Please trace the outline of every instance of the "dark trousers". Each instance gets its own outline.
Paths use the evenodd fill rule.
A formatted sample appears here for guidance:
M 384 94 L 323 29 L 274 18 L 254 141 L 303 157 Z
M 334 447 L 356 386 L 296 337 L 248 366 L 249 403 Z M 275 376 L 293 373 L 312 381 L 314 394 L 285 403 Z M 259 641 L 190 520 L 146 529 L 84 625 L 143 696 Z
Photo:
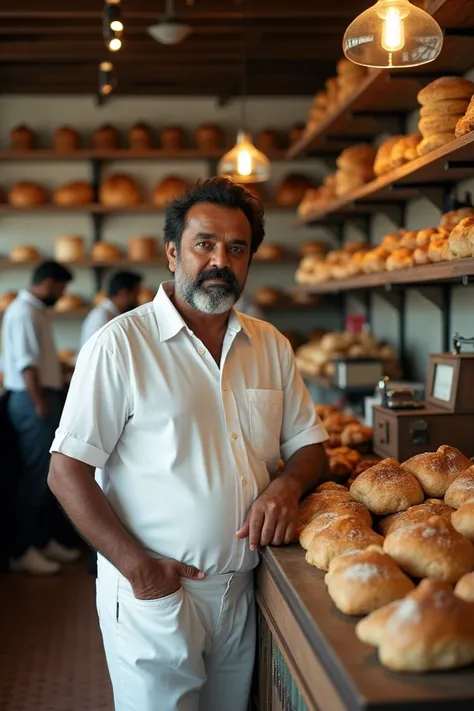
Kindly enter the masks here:
M 53 538 L 64 545 L 74 545 L 75 535 L 47 484 L 50 457 L 49 450 L 59 423 L 64 401 L 62 393 L 48 389 L 44 394 L 50 412 L 46 418 L 38 418 L 32 400 L 27 392 L 11 392 L 8 401 L 8 416 L 16 434 L 20 460 L 20 468 L 17 479 L 13 549 L 12 553 L 14 557 L 19 557 L 31 546 L 41 549 Z

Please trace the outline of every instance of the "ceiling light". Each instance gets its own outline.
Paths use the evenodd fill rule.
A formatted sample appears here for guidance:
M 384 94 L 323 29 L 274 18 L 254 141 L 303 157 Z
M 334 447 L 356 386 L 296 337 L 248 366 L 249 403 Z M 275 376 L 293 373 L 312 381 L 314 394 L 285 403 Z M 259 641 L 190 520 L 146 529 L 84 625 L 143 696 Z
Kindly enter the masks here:
M 114 72 L 114 67 L 112 63 L 108 61 L 102 61 L 99 66 L 99 92 L 104 96 L 109 95 L 114 89 L 117 83 L 116 78 Z
M 232 179 L 240 183 L 258 183 L 267 181 L 270 177 L 270 162 L 266 156 L 253 145 L 250 135 L 244 131 L 239 131 L 236 145 L 226 154 L 222 158 L 218 166 L 218 174 Z
M 443 36 L 441 28 L 433 17 L 423 10 L 411 4 L 410 0 L 378 0 L 375 5 L 364 12 L 355 19 L 346 30 L 343 41 L 343 49 L 346 57 L 354 63 L 369 67 L 390 68 L 418 66 L 432 61 L 439 56 L 443 43 Z
M 122 47 L 122 43 L 121 39 L 115 37 L 109 40 L 107 45 L 110 51 L 118 51 Z
M 149 34 L 157 41 L 163 44 L 170 45 L 174 45 L 183 41 L 193 31 L 192 27 L 178 21 L 174 11 L 174 0 L 166 0 L 166 9 L 165 14 L 160 22 L 148 28 Z

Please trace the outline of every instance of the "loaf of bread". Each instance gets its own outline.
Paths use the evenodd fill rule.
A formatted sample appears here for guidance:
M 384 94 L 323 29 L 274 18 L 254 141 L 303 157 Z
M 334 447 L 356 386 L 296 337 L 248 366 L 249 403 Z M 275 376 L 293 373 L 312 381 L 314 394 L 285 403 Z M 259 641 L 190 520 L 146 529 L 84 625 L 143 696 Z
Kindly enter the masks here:
M 364 169 L 368 167 L 372 168 L 377 154 L 377 149 L 369 144 L 356 144 L 348 148 L 341 152 L 336 161 L 338 168 L 349 171 L 356 169 L 356 170 L 360 167 Z
M 417 133 L 399 137 L 392 148 L 390 163 L 392 169 L 399 167 L 418 157 L 417 148 L 421 140 L 420 134 Z
M 464 574 L 474 569 L 474 547 L 464 536 L 457 532 L 451 523 L 441 516 L 433 516 L 425 521 L 406 527 L 402 527 L 388 535 L 384 541 L 384 550 L 410 575 L 416 578 L 430 577 L 452 583 L 456 583 Z
M 416 235 L 416 247 L 428 247 L 432 240 L 436 236 L 440 234 L 437 228 L 427 228 L 419 231 Z
M 383 142 L 378 148 L 374 163 L 374 174 L 378 177 L 390 171 L 394 167 L 392 160 L 392 153 L 395 146 L 401 140 L 402 136 L 395 135 Z
M 474 542 L 474 496 L 472 499 L 468 499 L 462 506 L 452 513 L 451 518 L 451 522 L 454 528 L 460 533 L 472 542 Z
M 127 245 L 127 258 L 132 261 L 145 262 L 154 260 L 157 256 L 157 242 L 155 237 L 143 236 L 134 236 L 129 239 Z
M 328 481 L 323 483 L 316 488 L 315 493 L 322 493 L 328 491 L 340 491 L 348 493 L 347 487 L 341 484 L 332 481 Z
M 10 304 L 16 299 L 17 295 L 17 291 L 8 291 L 0 295 L 0 313 L 3 313 Z
M 10 260 L 17 263 L 26 262 L 33 262 L 41 260 L 41 255 L 37 248 L 33 246 L 23 245 L 17 245 L 11 250 L 10 255 Z
M 298 515 L 299 524 L 305 525 L 317 516 L 323 513 L 332 512 L 337 505 L 351 501 L 349 490 L 340 488 L 340 490 L 328 490 L 318 493 L 314 493 L 309 495 L 300 503 Z
M 467 602 L 474 603 L 474 572 L 466 574 L 459 580 L 454 589 L 454 594 Z
M 428 106 L 442 101 L 453 100 L 470 100 L 474 93 L 474 83 L 464 78 L 452 76 L 445 76 L 435 80 L 419 91 L 417 98 L 419 103 L 423 106 Z
M 414 250 L 403 247 L 400 247 L 392 252 L 388 257 L 386 261 L 386 267 L 387 271 L 392 271 L 414 267 L 414 259 L 413 254 Z
M 468 207 L 459 208 L 453 211 L 448 212 L 443 215 L 440 223 L 440 229 L 448 232 L 448 236 L 455 227 L 465 218 L 474 217 L 474 207 Z
M 10 133 L 10 146 L 13 151 L 28 151 L 36 149 L 36 136 L 32 130 L 25 125 L 21 125 L 12 129 Z
M 474 465 L 471 465 L 456 476 L 446 491 L 444 499 L 446 504 L 456 509 L 457 509 L 469 500 L 469 499 L 474 498 Z
M 429 246 L 419 247 L 414 250 L 413 255 L 413 261 L 415 265 L 424 265 L 430 263 L 429 252 Z
M 131 129 L 128 136 L 129 148 L 132 150 L 150 150 L 153 144 L 153 140 L 151 128 L 145 123 L 140 122 L 134 125 Z
M 204 124 L 197 128 L 195 135 L 195 142 L 198 149 L 204 152 L 208 151 L 209 152 L 215 151 L 223 149 L 224 143 L 224 132 L 220 126 L 213 124 Z
M 383 538 L 363 522 L 360 517 L 348 516 L 342 516 L 335 519 L 332 523 L 322 530 L 314 537 L 306 554 L 306 562 L 322 570 L 328 570 L 331 561 L 336 557 L 350 552 L 363 550 L 372 545 L 382 545 Z
M 449 260 L 471 258 L 474 256 L 474 217 L 467 217 L 462 220 L 452 231 L 448 238 L 447 259 Z
M 10 190 L 8 196 L 8 202 L 15 207 L 32 207 L 41 205 L 46 203 L 47 199 L 47 193 L 44 187 L 36 183 L 32 182 L 23 181 L 14 185 Z
M 116 150 L 119 146 L 119 134 L 116 128 L 109 124 L 105 124 L 95 131 L 92 139 L 94 148 L 100 150 Z
M 437 237 L 435 235 L 428 247 L 428 258 L 430 262 L 435 263 L 446 261 L 447 257 L 448 245 L 448 238 L 443 236 Z
M 66 293 L 57 301 L 54 307 L 54 310 L 59 313 L 63 313 L 76 311 L 84 308 L 85 304 L 84 299 L 76 295 L 72 294 Z
M 306 193 L 307 189 L 311 187 L 311 182 L 307 176 L 297 173 L 291 173 L 282 180 L 277 187 L 276 194 L 276 203 L 283 207 L 296 207 L 301 201 Z
M 385 459 L 374 466 L 362 473 L 351 486 L 350 491 L 352 498 L 366 506 L 372 512 L 381 516 L 405 510 L 414 505 L 422 503 L 424 499 L 423 491 L 418 481 L 409 471 L 405 469 L 394 459 Z
M 81 236 L 62 236 L 57 238 L 55 244 L 55 259 L 59 262 L 65 263 L 79 261 L 85 259 L 86 254 L 85 245 L 85 239 Z
M 183 130 L 181 127 L 171 126 L 163 128 L 160 132 L 160 139 L 162 148 L 171 151 L 177 151 L 184 148 L 185 140 L 185 135 Z
M 347 498 L 342 499 L 338 501 L 334 499 L 333 503 L 328 502 L 327 507 L 323 512 L 313 518 L 305 525 L 300 534 L 299 539 L 300 544 L 305 550 L 309 549 L 315 536 L 338 518 L 345 516 L 349 516 L 358 518 L 366 525 L 372 527 L 372 518 L 369 511 L 362 505 Z
M 328 572 L 325 576 L 325 582 L 327 586 L 329 595 L 338 609 L 346 615 L 366 615 L 394 601 L 402 598 L 416 587 L 414 583 L 384 551 L 380 546 L 372 545 L 365 550 L 333 558 L 330 563 Z
M 425 138 L 438 134 L 446 133 L 450 133 L 454 134 L 456 126 L 459 120 L 459 115 L 440 115 L 436 114 L 432 116 L 426 116 L 419 121 L 418 127 L 421 135 Z
M 379 528 L 382 534 L 386 536 L 401 528 L 426 521 L 433 516 L 440 516 L 449 521 L 454 509 L 441 500 L 435 499 L 427 499 L 424 503 L 411 507 L 405 511 L 396 513 L 383 518 L 379 523 Z
M 53 196 L 53 201 L 55 205 L 62 206 L 87 205 L 93 202 L 93 191 L 92 187 L 89 183 L 82 181 L 75 181 L 62 186 L 54 191 Z
M 357 624 L 356 631 L 359 639 L 378 647 L 380 661 L 385 667 L 400 672 L 425 672 L 452 669 L 468 665 L 474 662 L 474 618 L 472 605 L 456 596 L 449 585 L 437 580 L 423 580 L 418 587 L 404 598 L 378 610 Z
M 80 137 L 77 131 L 69 126 L 62 126 L 55 131 L 53 135 L 53 149 L 58 152 L 75 152 L 80 146 Z
M 381 246 L 368 251 L 363 258 L 362 269 L 364 273 L 374 273 L 384 271 L 386 270 L 386 262 L 390 253 L 382 246 Z
M 471 464 L 470 460 L 455 448 L 447 445 L 441 445 L 436 452 L 430 452 L 417 455 L 404 462 L 402 466 L 416 477 L 420 483 L 428 497 L 441 498 L 445 495 L 446 491 L 457 475 L 466 470 Z
M 439 133 L 433 134 L 425 138 L 418 144 L 417 148 L 417 152 L 419 156 L 423 156 L 453 141 L 454 139 L 454 131 L 450 132 Z
M 187 188 L 187 183 L 181 178 L 174 176 L 168 176 L 158 183 L 153 193 L 153 204 L 162 209 L 166 208 L 170 202 L 184 193 Z
M 143 194 L 141 189 L 135 180 L 129 176 L 124 174 L 116 174 L 110 176 L 103 181 L 100 187 L 99 199 L 102 204 L 109 207 L 115 207 L 132 206 L 140 204 L 143 200 Z
M 437 116 L 458 115 L 463 115 L 466 111 L 469 105 L 469 99 L 448 99 L 446 100 L 442 100 L 420 108 L 420 117 L 423 118 Z
M 97 242 L 92 246 L 91 255 L 93 260 L 97 262 L 114 262 L 121 259 L 122 253 L 119 247 L 113 244 L 105 242 Z

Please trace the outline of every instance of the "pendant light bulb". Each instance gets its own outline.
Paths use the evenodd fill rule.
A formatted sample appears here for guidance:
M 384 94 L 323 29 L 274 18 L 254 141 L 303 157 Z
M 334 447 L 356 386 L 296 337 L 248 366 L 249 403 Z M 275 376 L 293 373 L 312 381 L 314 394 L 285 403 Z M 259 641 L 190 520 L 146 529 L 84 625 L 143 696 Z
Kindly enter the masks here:
M 249 135 L 241 130 L 238 135 L 236 144 L 232 150 L 225 154 L 219 163 L 218 168 L 218 174 L 232 179 L 240 183 L 261 183 L 269 180 L 270 176 L 270 162 L 267 157 L 254 146 Z
M 382 68 L 398 68 L 418 66 L 432 61 L 439 56 L 443 43 L 443 33 L 435 19 L 425 11 L 415 6 L 408 0 L 378 0 L 375 5 L 358 16 L 347 29 L 344 36 L 343 45 L 344 54 L 350 61 L 364 66 Z

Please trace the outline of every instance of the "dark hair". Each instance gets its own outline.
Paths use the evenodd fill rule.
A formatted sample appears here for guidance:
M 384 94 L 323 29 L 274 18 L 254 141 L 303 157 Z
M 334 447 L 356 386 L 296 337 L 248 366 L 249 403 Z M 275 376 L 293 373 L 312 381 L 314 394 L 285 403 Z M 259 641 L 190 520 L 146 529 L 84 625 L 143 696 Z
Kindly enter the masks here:
M 187 213 L 195 204 L 206 203 L 242 210 L 250 225 L 252 233 L 251 244 L 251 253 L 255 253 L 265 237 L 264 220 L 264 211 L 261 203 L 251 192 L 228 178 L 216 177 L 198 182 L 185 193 L 170 203 L 167 209 L 164 230 L 164 242 L 174 242 L 178 250 L 179 248 L 182 234 L 185 228 Z
M 51 279 L 58 283 L 69 283 L 73 278 L 72 273 L 64 266 L 52 260 L 50 261 L 45 261 L 38 265 L 33 272 L 31 282 L 32 285 L 40 285 L 47 279 Z
M 108 287 L 107 294 L 109 298 L 113 298 L 122 290 L 131 291 L 142 282 L 142 276 L 134 272 L 128 271 L 122 271 L 114 274 L 110 280 Z

